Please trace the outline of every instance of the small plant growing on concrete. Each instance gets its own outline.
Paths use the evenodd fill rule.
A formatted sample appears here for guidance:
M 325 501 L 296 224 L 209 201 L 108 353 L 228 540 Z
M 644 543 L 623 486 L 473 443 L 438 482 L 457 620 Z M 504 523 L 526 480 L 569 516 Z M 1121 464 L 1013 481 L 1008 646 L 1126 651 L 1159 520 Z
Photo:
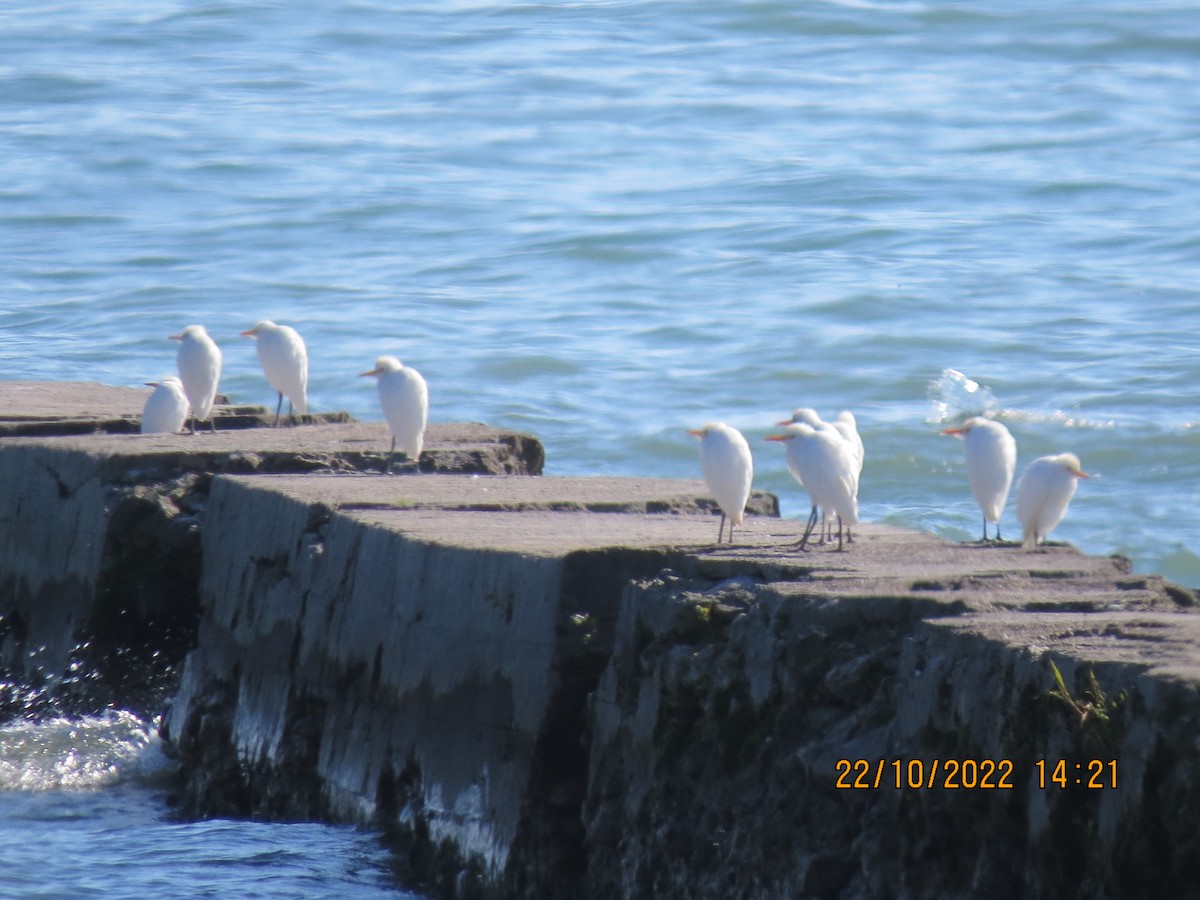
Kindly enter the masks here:
M 1099 683 L 1092 668 L 1088 670 L 1088 687 L 1079 698 L 1074 696 L 1066 684 L 1063 676 L 1053 660 L 1048 660 L 1057 688 L 1048 692 L 1048 696 L 1063 703 L 1074 713 L 1085 745 L 1097 745 L 1098 749 L 1110 750 L 1115 743 L 1114 726 L 1114 717 L 1128 697 L 1123 689 L 1111 700 Z

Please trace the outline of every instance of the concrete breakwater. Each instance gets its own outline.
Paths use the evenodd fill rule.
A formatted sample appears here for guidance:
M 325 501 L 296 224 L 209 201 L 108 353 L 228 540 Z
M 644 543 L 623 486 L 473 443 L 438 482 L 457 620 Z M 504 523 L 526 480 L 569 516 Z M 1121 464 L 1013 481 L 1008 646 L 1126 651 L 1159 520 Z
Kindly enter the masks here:
M 186 813 L 325 818 L 374 824 L 393 832 L 413 882 L 440 896 L 748 897 L 1187 896 L 1195 894 L 1200 632 L 1195 593 L 1062 546 L 1027 554 L 1012 547 L 957 545 L 885 526 L 865 525 L 849 552 L 793 550 L 800 531 L 764 495 L 733 546 L 712 547 L 717 525 L 699 482 L 439 474 L 385 479 L 310 450 L 318 434 L 365 427 L 349 423 L 216 436 L 238 448 L 206 459 L 149 448 L 214 440 L 107 436 L 0 439 L 1 657 L 13 684 L 66 673 L 102 627 L 124 636 L 93 671 L 115 699 L 135 688 L 127 673 L 160 674 L 161 689 L 136 697 L 147 708 L 164 701 L 163 737 L 180 762 L 182 808 Z M 169 581 L 184 555 L 193 567 L 178 587 Z M 145 516 L 118 514 L 133 497 Z M 491 447 L 521 442 L 492 432 Z
M 0 382 L 0 672 L 0 715 L 97 709 L 115 702 L 144 714 L 155 714 L 174 683 L 177 666 L 194 643 L 200 607 L 201 540 L 211 484 L 223 472 L 378 472 L 389 444 L 385 425 L 353 423 L 343 412 L 306 417 L 306 427 L 276 429 L 255 427 L 271 420 L 264 407 L 217 406 L 218 434 L 137 435 L 137 419 L 148 391 L 84 383 Z M 474 424 L 431 425 L 421 469 L 479 474 L 540 474 L 545 454 L 536 438 Z

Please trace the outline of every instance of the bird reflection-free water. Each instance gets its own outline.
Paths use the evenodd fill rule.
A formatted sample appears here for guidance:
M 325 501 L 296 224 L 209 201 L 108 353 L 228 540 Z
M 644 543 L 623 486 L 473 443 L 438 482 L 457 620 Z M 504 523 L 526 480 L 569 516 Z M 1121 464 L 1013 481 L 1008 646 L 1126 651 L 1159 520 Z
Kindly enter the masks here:
M 114 712 L 100 716 L 17 722 L 0 728 L 0 868 L 6 897 L 84 897 L 127 898 L 200 896 L 280 898 L 338 896 L 394 898 L 408 896 L 398 887 L 379 837 L 361 829 L 314 824 L 270 824 L 224 820 L 193 822 L 173 819 L 166 804 L 171 766 L 161 753 L 154 726 L 128 713 Z
M 1036 457 L 1073 451 L 1089 474 L 1053 535 L 1095 553 L 1126 553 L 1137 569 L 1200 586 L 1197 437 L 1200 330 L 1200 185 L 1195 166 L 1200 17 L 1182 3 L 646 3 L 566 4 L 319 2 L 304 5 L 121 0 L 102 4 L 10 4 L 0 11 L 0 172 L 0 378 L 86 380 L 139 386 L 174 372 L 173 333 L 203 323 L 225 353 L 221 390 L 239 402 L 274 402 L 245 331 L 264 318 L 295 327 L 308 343 L 310 405 L 379 419 L 375 389 L 357 376 L 381 355 L 394 355 L 428 380 L 431 421 L 474 420 L 531 431 L 546 443 L 548 473 L 699 477 L 697 448 L 684 429 L 723 420 L 750 439 L 757 487 L 778 492 L 786 516 L 808 513 L 780 448 L 761 439 L 795 407 L 854 411 L 866 447 L 859 516 L 972 540 L 980 527 L 959 444 L 938 433 L 969 414 L 990 413 L 1015 436 L 1019 470 Z M 137 780 L 89 790 L 8 788 L 0 821 L 24 823 L 4 848 L 59 846 L 77 868 L 101 873 L 119 844 L 130 848 L 122 878 L 154 878 L 187 848 L 209 863 L 261 833 L 285 845 L 230 869 L 257 889 L 323 833 L 348 860 L 372 856 L 357 832 L 247 831 L 169 824 Z M 146 847 L 115 826 L 105 809 L 128 802 L 162 843 Z M 43 886 L 74 896 L 77 875 L 43 868 Z M 1004 535 L 1019 533 L 1011 501 L 1001 520 Z M 2 869 L 29 874 L 11 855 Z

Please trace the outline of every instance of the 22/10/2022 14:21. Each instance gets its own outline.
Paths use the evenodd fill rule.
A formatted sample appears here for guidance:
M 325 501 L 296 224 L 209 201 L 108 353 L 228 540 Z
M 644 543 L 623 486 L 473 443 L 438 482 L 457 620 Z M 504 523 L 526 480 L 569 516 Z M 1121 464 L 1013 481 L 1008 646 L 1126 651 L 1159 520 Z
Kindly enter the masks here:
M 888 760 L 842 759 L 837 761 L 835 787 L 839 789 L 880 789 L 884 787 L 918 789 L 990 789 L 1013 790 L 1022 780 L 1013 761 L 1009 759 L 932 759 Z M 1094 759 L 1075 763 L 1065 759 L 1054 761 L 1042 759 L 1034 761 L 1038 788 L 1043 790 L 1073 786 L 1088 789 L 1117 789 L 1117 760 Z

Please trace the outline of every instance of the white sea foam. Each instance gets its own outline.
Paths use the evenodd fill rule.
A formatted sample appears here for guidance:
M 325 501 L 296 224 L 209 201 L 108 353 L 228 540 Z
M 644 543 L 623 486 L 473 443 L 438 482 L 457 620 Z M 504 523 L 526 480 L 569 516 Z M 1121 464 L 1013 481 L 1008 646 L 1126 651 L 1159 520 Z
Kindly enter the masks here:
M 931 412 L 928 421 L 934 424 L 957 422 L 973 416 L 990 416 L 996 412 L 998 404 L 990 389 L 980 384 L 963 373 L 953 368 L 945 368 L 929 385 L 928 390 L 931 406 Z
M 128 777 L 147 774 L 163 765 L 155 726 L 125 711 L 112 711 L 100 716 L 17 722 L 0 728 L 0 790 L 38 791 L 64 789 L 92 789 L 110 786 Z

